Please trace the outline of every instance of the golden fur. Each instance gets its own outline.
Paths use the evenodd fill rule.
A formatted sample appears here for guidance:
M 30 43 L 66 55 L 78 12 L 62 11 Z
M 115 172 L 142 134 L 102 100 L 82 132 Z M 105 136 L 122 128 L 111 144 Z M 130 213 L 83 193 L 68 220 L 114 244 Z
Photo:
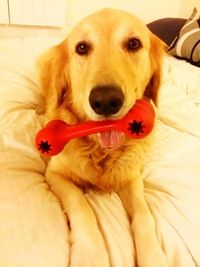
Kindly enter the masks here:
M 89 94 L 94 86 L 105 84 L 116 84 L 121 87 L 124 95 L 124 104 L 118 113 L 111 116 L 113 120 L 123 117 L 133 105 L 137 99 L 145 96 L 152 99 L 157 104 L 158 88 L 159 90 L 162 56 L 164 49 L 163 43 L 147 29 L 141 21 L 133 15 L 117 10 L 105 9 L 86 18 L 79 23 L 62 43 L 52 48 L 39 59 L 41 85 L 46 100 L 45 109 L 45 114 L 48 120 L 58 118 L 62 119 L 71 124 L 81 121 L 102 119 L 102 117 L 96 114 L 89 105 Z M 167 267 L 167 262 L 156 235 L 154 221 L 144 199 L 142 178 L 140 172 L 144 156 L 152 142 L 151 136 L 139 141 L 131 140 L 126 138 L 121 146 L 115 150 L 103 149 L 99 144 L 97 134 L 84 138 L 74 139 L 67 144 L 63 152 L 51 159 L 47 167 L 46 178 L 52 190 L 60 199 L 69 219 L 71 229 L 72 247 L 69 267 L 109 267 L 109 260 L 103 240 L 99 233 L 95 216 L 84 196 L 82 190 L 91 187 L 105 191 L 114 191 L 118 192 L 131 219 L 131 223 L 137 255 L 137 263 L 139 267 Z M 142 45 L 137 51 L 127 51 L 125 45 L 128 39 L 133 37 L 139 39 Z M 83 41 L 89 43 L 91 49 L 87 55 L 82 56 L 76 53 L 75 48 L 78 43 Z

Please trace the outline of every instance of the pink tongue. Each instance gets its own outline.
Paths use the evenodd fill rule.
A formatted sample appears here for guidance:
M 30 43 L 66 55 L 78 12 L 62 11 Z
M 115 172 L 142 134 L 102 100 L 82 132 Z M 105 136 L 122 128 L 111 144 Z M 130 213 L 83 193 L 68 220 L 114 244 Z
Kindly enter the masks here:
M 102 147 L 107 148 L 114 149 L 120 146 L 122 142 L 122 140 L 123 134 L 121 132 L 117 131 L 112 130 L 114 131 L 103 132 L 98 134 L 99 138 L 99 141 Z

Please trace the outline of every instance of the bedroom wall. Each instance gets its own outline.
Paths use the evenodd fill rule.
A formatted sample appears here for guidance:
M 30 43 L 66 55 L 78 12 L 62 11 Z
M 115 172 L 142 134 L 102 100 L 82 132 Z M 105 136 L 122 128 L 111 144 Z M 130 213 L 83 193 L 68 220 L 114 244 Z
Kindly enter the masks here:
M 102 1 L 85 0 L 84 4 L 80 4 L 80 0 L 67 0 L 66 23 L 67 26 L 65 31 L 69 31 L 69 29 L 73 26 L 82 18 L 86 16 L 91 13 L 103 8 L 108 7 L 116 8 L 131 12 L 139 17 L 146 23 L 150 22 L 157 19 L 167 17 L 177 17 L 188 18 L 192 12 L 194 6 L 198 7 L 200 11 L 200 0 L 169 0 L 167 1 L 155 0 L 100 0 Z
M 77 0 L 50 0 L 52 1 L 56 1 L 57 5 L 59 5 L 59 10 L 63 12 L 64 19 L 63 19 L 66 23 L 68 29 L 75 24 L 79 20 L 90 13 L 102 8 L 107 7 L 111 7 L 125 10 L 133 13 L 140 17 L 143 21 L 147 23 L 153 20 L 158 19 L 164 17 L 188 17 L 192 10 L 194 6 L 198 6 L 200 10 L 200 0 L 170 0 L 166 1 L 156 0 L 103 0 L 83 0 L 85 1 Z M 41 26 L 11 25 L 0 25 L 0 36 L 14 37 L 19 36 L 39 36 L 43 35 L 48 36 L 58 36 L 62 35 L 62 31 L 58 28 L 53 28 L 46 26 L 39 27 Z M 2 11 L 2 3 L 7 3 L 7 0 L 0 0 L 0 17 L 5 15 Z M 17 16 L 19 16 L 19 20 L 22 13 L 16 9 L 15 15 L 17 21 Z M 21 9 L 23 5 L 18 5 L 18 8 Z M 52 15 L 56 11 L 52 10 Z M 36 0 L 40 2 L 45 0 Z M 50 9 L 47 11 L 51 13 Z M 16 0 L 22 2 L 22 0 Z M 50 7 L 48 4 L 48 10 Z M 32 0 L 25 0 L 30 1 Z
M 189 17 L 195 5 L 198 9 L 199 11 L 200 9 L 200 0 L 181 0 L 180 3 L 179 14 L 178 12 L 179 16 L 185 17 L 185 18 Z
M 80 0 L 68 0 L 67 5 L 67 20 L 68 24 L 75 24 L 80 18 L 85 16 L 92 12 L 105 7 L 112 7 L 122 9 L 131 12 L 140 17 L 143 21 L 147 23 L 153 20 L 165 17 L 182 17 L 187 18 L 191 13 L 194 6 L 200 7 L 200 0 L 169 0 L 167 1 L 155 0 L 103 0 L 99 1 L 85 0 L 83 4 L 80 5 Z
M 101 8 L 108 7 L 118 8 L 127 11 L 131 12 L 138 16 L 145 22 L 149 22 L 153 20 L 158 18 L 170 16 L 175 17 L 179 12 L 180 6 L 182 0 L 170 0 L 168 1 L 152 0 L 108 0 L 110 1 L 105 0 L 99 1 L 85 0 L 84 5 L 80 5 L 80 0 L 68 0 L 67 8 L 67 20 L 68 24 L 74 24 L 82 17 Z

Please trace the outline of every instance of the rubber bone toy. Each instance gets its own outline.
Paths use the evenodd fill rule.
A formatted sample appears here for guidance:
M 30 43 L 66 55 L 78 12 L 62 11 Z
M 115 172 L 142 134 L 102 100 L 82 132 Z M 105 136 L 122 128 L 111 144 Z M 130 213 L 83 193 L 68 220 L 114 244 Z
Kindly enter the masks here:
M 67 142 L 69 142 L 71 139 L 85 136 L 96 133 L 110 131 L 115 130 L 120 131 L 126 134 L 129 138 L 139 139 L 143 138 L 149 134 L 152 130 L 154 125 L 154 121 L 155 115 L 153 107 L 149 101 L 142 99 L 138 99 L 132 109 L 128 112 L 126 116 L 121 119 L 115 120 L 93 121 L 87 121 L 79 123 L 75 125 L 69 125 L 61 120 L 54 120 L 49 122 L 44 128 L 40 130 L 36 136 L 35 143 L 37 148 L 43 155 L 52 156 L 57 154 L 61 152 Z

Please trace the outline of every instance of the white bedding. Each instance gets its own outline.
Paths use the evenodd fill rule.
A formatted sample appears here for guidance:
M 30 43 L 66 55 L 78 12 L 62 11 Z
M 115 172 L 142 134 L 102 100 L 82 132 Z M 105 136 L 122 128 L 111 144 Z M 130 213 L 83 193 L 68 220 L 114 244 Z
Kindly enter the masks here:
M 69 232 L 66 219 L 59 202 L 49 190 L 44 177 L 45 163 L 34 147 L 34 135 L 40 129 L 39 116 L 36 111 L 42 99 L 38 89 L 34 71 L 33 59 L 42 40 L 36 39 L 37 49 L 33 48 L 31 40 L 0 40 L 0 164 L 0 267 L 66 267 L 70 251 L 69 242 Z M 200 266 L 200 73 L 198 68 L 173 58 L 166 57 L 164 64 L 164 74 L 160 96 L 160 105 L 157 117 L 156 141 L 144 167 L 143 172 L 145 179 L 145 198 L 156 221 L 157 233 L 164 248 L 170 267 L 191 267 Z M 117 195 L 98 194 L 91 191 L 86 196 L 96 214 L 99 224 L 99 229 L 107 242 L 112 267 L 133 267 L 134 252 L 129 223 L 127 215 Z M 44 45 L 52 43 L 52 40 L 47 40 Z

